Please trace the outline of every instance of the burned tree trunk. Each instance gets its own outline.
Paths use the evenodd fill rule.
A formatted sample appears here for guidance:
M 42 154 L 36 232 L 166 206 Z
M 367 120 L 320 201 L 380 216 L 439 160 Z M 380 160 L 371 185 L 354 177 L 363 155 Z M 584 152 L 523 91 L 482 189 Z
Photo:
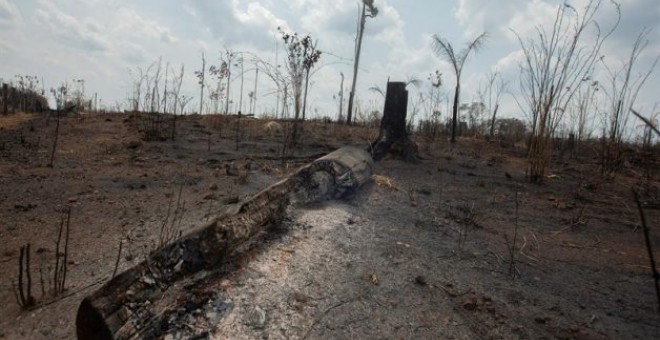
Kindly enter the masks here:
M 302 203 L 320 200 L 338 198 L 357 189 L 371 178 L 373 163 L 369 154 L 361 149 L 346 147 L 329 154 L 301 168 L 293 175 L 265 189 L 238 206 L 234 212 L 224 217 L 219 218 L 200 229 L 156 251 L 145 261 L 115 277 L 98 290 L 85 298 L 79 307 L 76 320 L 78 339 L 120 339 L 153 338 L 161 334 L 166 310 L 178 307 L 169 305 L 165 309 L 160 302 L 173 283 L 204 269 L 216 268 L 238 247 L 271 225 L 281 222 L 291 198 Z M 174 301 L 187 301 L 184 297 Z
M 388 152 L 409 162 L 418 162 L 416 149 L 409 137 L 406 128 L 406 122 L 408 98 L 408 93 L 405 82 L 388 82 L 383 117 L 381 122 L 379 138 L 372 144 L 372 155 L 375 160 L 381 160 Z
M 7 115 L 8 113 L 9 90 L 7 83 L 3 83 L 2 86 L 2 109 L 3 115 Z

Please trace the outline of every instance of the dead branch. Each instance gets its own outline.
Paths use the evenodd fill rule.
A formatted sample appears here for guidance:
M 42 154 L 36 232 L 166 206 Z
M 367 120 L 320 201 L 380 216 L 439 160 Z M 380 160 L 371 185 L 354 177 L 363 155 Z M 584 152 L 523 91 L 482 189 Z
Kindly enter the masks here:
M 660 275 L 656 266 L 652 245 L 650 239 L 650 235 L 649 229 L 647 225 L 645 214 L 638 194 L 633 188 L 632 190 L 639 212 L 641 221 L 650 262 L 652 274 L 655 284 L 655 288 L 658 301 L 658 311 L 660 314 Z

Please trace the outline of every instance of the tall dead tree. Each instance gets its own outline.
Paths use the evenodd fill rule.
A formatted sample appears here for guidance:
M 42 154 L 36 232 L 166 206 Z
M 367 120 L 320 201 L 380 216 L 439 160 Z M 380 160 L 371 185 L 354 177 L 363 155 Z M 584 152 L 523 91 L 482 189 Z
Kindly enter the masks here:
M 346 123 L 348 124 L 352 124 L 353 114 L 353 108 L 358 69 L 361 51 L 362 41 L 364 31 L 367 18 L 373 18 L 377 16 L 379 10 L 374 5 L 374 0 L 363 0 L 363 2 L 359 19 L 358 29 L 356 41 L 353 75 L 351 90 L 349 94 L 349 99 Z
M 406 89 L 406 82 L 388 82 L 385 99 L 385 104 L 378 139 L 372 143 L 372 157 L 376 160 L 382 159 L 387 153 L 391 153 L 410 162 L 417 162 L 418 160 L 416 151 L 409 137 L 406 127 L 406 123 L 408 100 L 408 92 Z
M 198 78 L 198 82 L 200 86 L 200 99 L 199 110 L 199 114 L 203 114 L 202 109 L 203 111 L 203 98 L 205 82 L 206 62 L 204 54 L 202 52 L 202 68 L 200 71 L 196 71 L 194 72 L 197 78 Z
M 491 138 L 494 136 L 496 117 L 500 104 L 501 97 L 505 93 L 508 82 L 504 81 L 501 74 L 497 71 L 491 72 L 487 75 L 487 82 L 485 88 L 479 90 L 479 95 L 481 102 L 487 105 L 488 112 L 491 113 L 489 132 L 488 136 Z
M 225 108 L 225 115 L 227 115 L 229 111 L 229 102 L 231 75 L 231 66 L 237 53 L 225 48 L 225 56 L 222 63 L 221 70 L 226 77 L 226 85 Z
M 287 55 L 287 61 L 286 65 L 288 70 L 292 87 L 294 98 L 294 128 L 292 138 L 292 143 L 297 145 L 298 125 L 302 107 L 303 119 L 304 121 L 304 105 L 306 104 L 303 100 L 303 93 L 306 101 L 306 96 L 310 73 L 310 69 L 320 60 L 321 52 L 316 49 L 316 43 L 313 43 L 310 35 L 300 36 L 296 33 L 286 33 L 282 29 L 278 29 L 284 42 Z M 303 77 L 305 80 L 305 86 L 303 89 Z
M 8 113 L 8 105 L 9 89 L 7 84 L 3 82 L 2 86 L 2 90 L 3 108 L 3 115 L 7 115 Z

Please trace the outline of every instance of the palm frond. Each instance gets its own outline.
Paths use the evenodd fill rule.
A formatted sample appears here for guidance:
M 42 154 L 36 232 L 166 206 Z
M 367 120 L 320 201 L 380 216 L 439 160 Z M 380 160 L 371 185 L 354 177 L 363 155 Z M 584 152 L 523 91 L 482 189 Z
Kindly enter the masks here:
M 432 46 L 435 54 L 439 57 L 444 58 L 448 61 L 455 67 L 457 66 L 457 60 L 454 51 L 453 47 L 449 41 L 440 37 L 437 35 L 433 35 L 433 39 Z
M 415 87 L 415 88 L 419 88 L 422 84 L 422 81 L 419 79 L 412 77 L 410 77 L 406 82 L 406 86 L 411 85 Z
M 471 42 L 462 50 L 458 59 L 463 63 L 467 57 L 468 57 L 470 52 L 473 50 L 477 52 L 481 49 L 484 43 L 488 36 L 488 32 L 483 32 Z
M 385 93 L 384 92 L 379 86 L 376 85 L 371 87 L 367 90 L 378 93 L 382 96 L 385 97 Z

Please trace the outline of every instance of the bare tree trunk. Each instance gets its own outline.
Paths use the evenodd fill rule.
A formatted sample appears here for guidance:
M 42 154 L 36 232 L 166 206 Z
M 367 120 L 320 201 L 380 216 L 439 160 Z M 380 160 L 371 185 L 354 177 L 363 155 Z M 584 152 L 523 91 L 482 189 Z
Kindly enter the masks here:
M 343 90 L 344 78 L 344 74 L 342 73 L 340 73 L 341 77 L 340 89 L 339 96 L 340 97 L 339 102 L 339 114 L 337 122 L 340 124 L 343 118 Z
M 8 85 L 5 83 L 2 84 L 3 96 L 3 115 L 7 115 L 8 114 L 8 110 L 9 92 Z
M 169 66 L 169 62 L 167 62 L 166 65 L 166 70 L 164 84 L 163 99 L 162 104 L 163 102 L 163 113 L 167 114 L 167 93 L 168 95 L 167 88 L 168 80 Z
M 202 54 L 202 67 L 200 75 L 200 101 L 199 114 L 202 114 L 203 108 L 203 99 L 204 89 L 205 75 L 205 71 L 206 61 L 204 57 L 204 54 Z
M 253 95 L 252 102 L 253 100 L 252 107 L 253 107 L 250 113 L 252 113 L 256 118 L 256 108 L 257 100 L 258 80 L 259 70 L 257 67 L 255 70 L 255 81 Z
M 496 118 L 496 116 L 499 106 L 499 104 L 496 104 L 494 109 L 491 121 L 490 128 L 490 134 L 489 134 L 491 138 L 494 136 L 494 130 Z
M 306 116 L 307 98 L 309 81 L 309 69 L 306 70 L 305 83 L 305 87 L 303 99 L 302 119 L 304 122 L 306 118 Z
M 227 115 L 229 110 L 229 98 L 230 90 L 231 70 L 231 63 L 232 61 L 230 57 L 228 57 L 227 64 L 227 86 L 226 90 L 225 107 L 225 115 Z
M 241 81 L 240 85 L 239 104 L 238 113 L 242 112 L 243 107 L 242 106 L 243 95 L 244 83 L 244 65 L 243 54 L 241 54 Z
M 366 7 L 363 3 L 361 13 L 360 22 L 357 45 L 355 52 L 355 57 L 353 73 L 353 77 L 351 89 L 349 96 L 349 100 L 347 112 L 347 116 L 346 123 L 350 125 L 353 123 L 353 108 L 355 92 L 359 62 L 361 50 L 362 41 L 366 19 Z
M 458 79 L 457 82 L 455 89 L 455 92 L 452 111 L 452 123 L 451 138 L 451 142 L 454 143 L 456 142 L 456 134 L 458 115 L 458 105 L 460 93 L 460 84 Z M 456 78 L 460 77 L 458 74 Z

